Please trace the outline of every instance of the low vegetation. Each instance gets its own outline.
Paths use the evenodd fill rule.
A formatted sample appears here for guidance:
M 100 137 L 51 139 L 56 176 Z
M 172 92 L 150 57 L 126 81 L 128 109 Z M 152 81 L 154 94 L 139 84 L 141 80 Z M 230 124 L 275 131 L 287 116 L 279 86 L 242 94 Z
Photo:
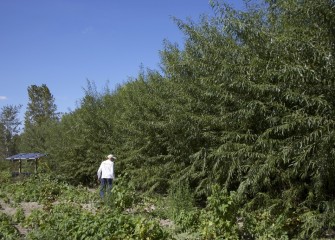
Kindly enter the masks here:
M 165 196 L 145 194 L 139 195 L 127 180 L 127 177 L 121 177 L 115 183 L 109 197 L 100 200 L 98 189 L 91 189 L 81 186 L 72 186 L 49 174 L 39 174 L 41 175 L 26 177 L 20 180 L 11 179 L 0 187 L 0 201 L 1 205 L 0 214 L 0 239 L 114 239 L 240 239 L 290 239 L 294 236 L 298 239 L 304 239 L 310 236 L 322 235 L 326 238 L 332 238 L 334 232 L 324 229 L 325 221 L 332 225 L 334 220 L 332 213 L 325 217 L 322 213 L 307 211 L 299 213 L 287 211 L 274 202 L 271 209 L 245 211 L 252 206 L 245 208 L 239 208 L 237 194 L 233 192 L 228 193 L 218 185 L 213 185 L 205 209 L 195 205 L 194 194 L 182 184 L 177 186 Z M 28 203 L 34 203 L 35 207 L 30 209 Z

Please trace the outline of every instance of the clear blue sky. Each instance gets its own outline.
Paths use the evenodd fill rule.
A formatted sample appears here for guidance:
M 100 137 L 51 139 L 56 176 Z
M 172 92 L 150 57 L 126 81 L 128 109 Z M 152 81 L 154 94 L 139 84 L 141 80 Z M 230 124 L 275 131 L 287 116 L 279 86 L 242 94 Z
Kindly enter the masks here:
M 126 82 L 129 77 L 136 77 L 142 64 L 144 68 L 159 69 L 159 50 L 163 49 L 164 38 L 183 47 L 184 36 L 173 21 L 171 15 L 185 21 L 188 17 L 197 22 L 201 14 L 213 14 L 208 0 L 131 0 L 127 1 L 117 0 L 0 0 L 0 108 L 6 105 L 17 105 L 22 104 L 21 117 L 25 113 L 28 100 L 27 86 L 46 84 L 53 95 L 59 112 L 68 112 L 75 109 L 79 100 L 84 96 L 83 88 L 87 87 L 87 80 L 93 81 L 100 92 L 107 84 L 112 91 L 117 85 Z M 230 0 L 234 6 L 239 8 L 243 5 L 241 0 Z

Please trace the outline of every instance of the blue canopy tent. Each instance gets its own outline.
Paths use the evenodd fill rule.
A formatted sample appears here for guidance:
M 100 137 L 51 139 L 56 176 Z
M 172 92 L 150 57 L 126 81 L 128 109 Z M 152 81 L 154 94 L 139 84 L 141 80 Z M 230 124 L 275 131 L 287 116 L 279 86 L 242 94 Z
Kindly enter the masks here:
M 24 174 L 26 175 L 31 173 L 23 173 L 22 170 L 22 160 L 30 161 L 34 161 L 34 172 L 37 173 L 38 167 L 38 160 L 43 157 L 47 155 L 46 154 L 40 153 L 20 153 L 6 158 L 6 160 L 9 160 L 13 162 L 13 163 L 18 161 L 19 163 L 19 172 L 15 172 L 11 173 L 15 176 L 16 175 Z

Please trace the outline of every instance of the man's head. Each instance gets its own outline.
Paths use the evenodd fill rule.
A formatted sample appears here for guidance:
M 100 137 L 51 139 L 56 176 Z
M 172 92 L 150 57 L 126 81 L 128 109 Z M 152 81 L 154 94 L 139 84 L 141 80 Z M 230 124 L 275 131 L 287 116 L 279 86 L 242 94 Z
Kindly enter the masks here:
M 115 160 L 117 158 L 113 155 L 111 154 L 106 157 L 111 160 Z

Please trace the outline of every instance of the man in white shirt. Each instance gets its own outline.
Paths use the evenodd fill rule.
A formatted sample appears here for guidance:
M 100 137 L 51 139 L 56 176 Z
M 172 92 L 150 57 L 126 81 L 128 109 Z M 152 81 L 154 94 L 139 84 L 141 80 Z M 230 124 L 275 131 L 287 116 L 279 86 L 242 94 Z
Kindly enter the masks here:
M 105 192 L 110 192 L 112 185 L 113 179 L 115 178 L 114 173 L 114 160 L 117 158 L 113 155 L 111 154 L 107 156 L 108 159 L 102 162 L 98 170 L 97 175 L 101 183 L 100 190 L 100 194 L 101 198 L 103 198 L 105 194 Z

